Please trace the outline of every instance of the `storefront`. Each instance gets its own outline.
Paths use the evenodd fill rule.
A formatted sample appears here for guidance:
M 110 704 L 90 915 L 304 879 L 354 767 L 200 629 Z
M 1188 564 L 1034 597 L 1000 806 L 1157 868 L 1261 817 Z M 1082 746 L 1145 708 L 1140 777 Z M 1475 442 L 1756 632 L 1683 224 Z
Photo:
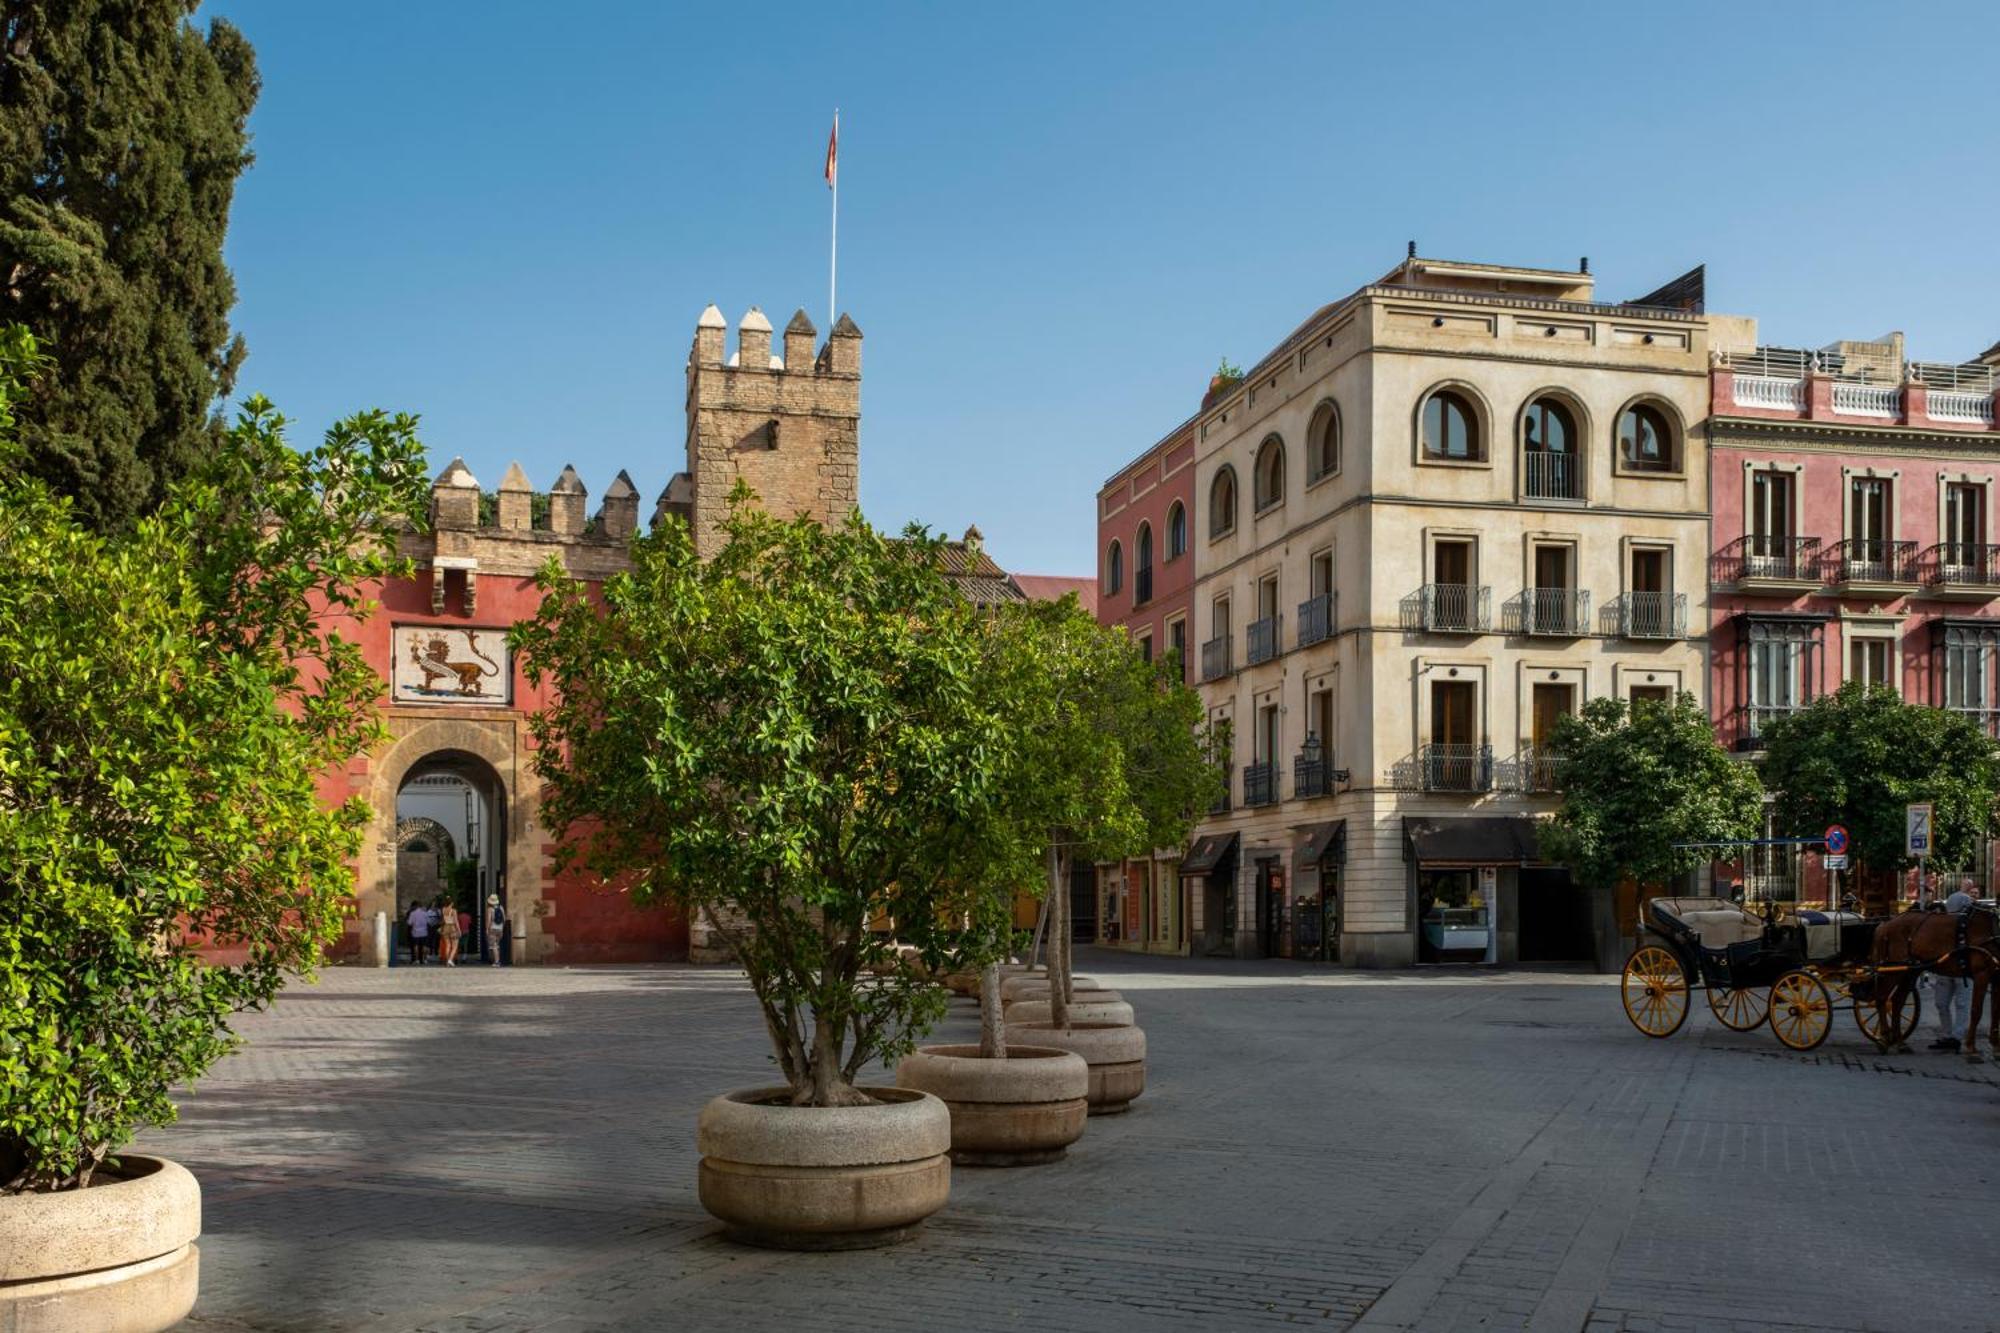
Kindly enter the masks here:
M 1523 817 L 1405 818 L 1404 839 L 1409 888 L 1408 927 L 1415 937 L 1415 960 L 1421 964 L 1520 962 L 1525 921 L 1529 952 L 1550 961 L 1589 961 L 1594 909 L 1589 896 L 1572 890 L 1566 871 L 1540 862 L 1534 819 Z
M 1198 956 L 1234 956 L 1236 951 L 1235 925 L 1237 908 L 1235 883 L 1240 835 L 1232 832 L 1198 838 L 1180 864 L 1180 878 L 1191 900 L 1191 951 Z
M 1340 820 L 1313 825 L 1301 831 L 1303 836 L 1294 854 L 1294 896 L 1291 942 L 1292 958 L 1337 963 L 1340 958 L 1340 900 L 1341 872 L 1346 850 L 1346 821 Z

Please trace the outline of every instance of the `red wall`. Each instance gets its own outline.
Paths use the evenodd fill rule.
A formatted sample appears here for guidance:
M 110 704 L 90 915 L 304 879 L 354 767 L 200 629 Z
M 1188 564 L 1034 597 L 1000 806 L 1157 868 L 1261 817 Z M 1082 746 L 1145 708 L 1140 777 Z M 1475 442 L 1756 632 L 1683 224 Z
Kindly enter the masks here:
M 1194 580 L 1194 438 L 1191 424 L 1175 431 L 1118 474 L 1098 495 L 1097 573 L 1099 588 L 1098 618 L 1103 625 L 1123 625 L 1135 637 L 1150 630 L 1156 657 L 1167 650 L 1166 620 L 1189 611 Z M 1136 606 L 1138 532 L 1142 523 L 1151 525 L 1154 547 L 1152 598 L 1142 606 Z M 1169 509 L 1177 500 L 1183 507 L 1188 537 L 1186 550 L 1176 559 L 1167 559 L 1167 520 Z M 1115 539 L 1124 553 L 1124 583 L 1116 595 L 1108 592 L 1108 554 Z M 1190 617 L 1186 630 L 1188 658 L 1196 654 L 1195 630 Z M 1191 661 L 1187 679 L 1194 679 Z

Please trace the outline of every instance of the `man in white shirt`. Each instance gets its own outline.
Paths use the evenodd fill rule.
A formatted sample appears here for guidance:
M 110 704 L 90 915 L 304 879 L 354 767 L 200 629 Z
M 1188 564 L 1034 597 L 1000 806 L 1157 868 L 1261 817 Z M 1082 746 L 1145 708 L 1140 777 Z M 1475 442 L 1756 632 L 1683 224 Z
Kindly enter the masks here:
M 420 902 L 412 905 L 406 917 L 406 921 L 411 935 L 412 963 L 420 965 L 424 962 L 430 934 L 430 911 Z

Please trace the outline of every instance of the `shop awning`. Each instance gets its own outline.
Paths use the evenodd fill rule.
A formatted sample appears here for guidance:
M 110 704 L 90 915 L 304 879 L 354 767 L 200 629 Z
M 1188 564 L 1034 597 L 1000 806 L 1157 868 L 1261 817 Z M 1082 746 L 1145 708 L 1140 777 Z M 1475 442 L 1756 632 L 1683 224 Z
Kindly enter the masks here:
M 1208 874 L 1231 853 L 1235 850 L 1239 837 L 1237 831 L 1225 834 L 1204 836 L 1198 839 L 1180 864 L 1180 872 L 1182 876 Z
M 1306 836 L 1295 852 L 1294 872 L 1301 872 L 1322 866 L 1339 865 L 1345 858 L 1345 820 L 1337 820 L 1310 826 L 1305 830 Z
M 1485 865 L 1540 863 L 1535 819 L 1520 817 L 1469 817 L 1465 818 L 1406 818 L 1404 822 L 1406 858 L 1423 864 Z

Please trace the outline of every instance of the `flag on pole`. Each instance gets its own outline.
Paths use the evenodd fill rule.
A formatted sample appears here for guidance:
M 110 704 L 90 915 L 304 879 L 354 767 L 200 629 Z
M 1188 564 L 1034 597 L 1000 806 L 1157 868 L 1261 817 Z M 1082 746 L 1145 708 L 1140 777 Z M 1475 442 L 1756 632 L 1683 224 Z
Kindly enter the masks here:
M 827 147 L 824 173 L 826 181 L 830 188 L 835 187 L 837 179 L 838 114 L 836 112 Z

